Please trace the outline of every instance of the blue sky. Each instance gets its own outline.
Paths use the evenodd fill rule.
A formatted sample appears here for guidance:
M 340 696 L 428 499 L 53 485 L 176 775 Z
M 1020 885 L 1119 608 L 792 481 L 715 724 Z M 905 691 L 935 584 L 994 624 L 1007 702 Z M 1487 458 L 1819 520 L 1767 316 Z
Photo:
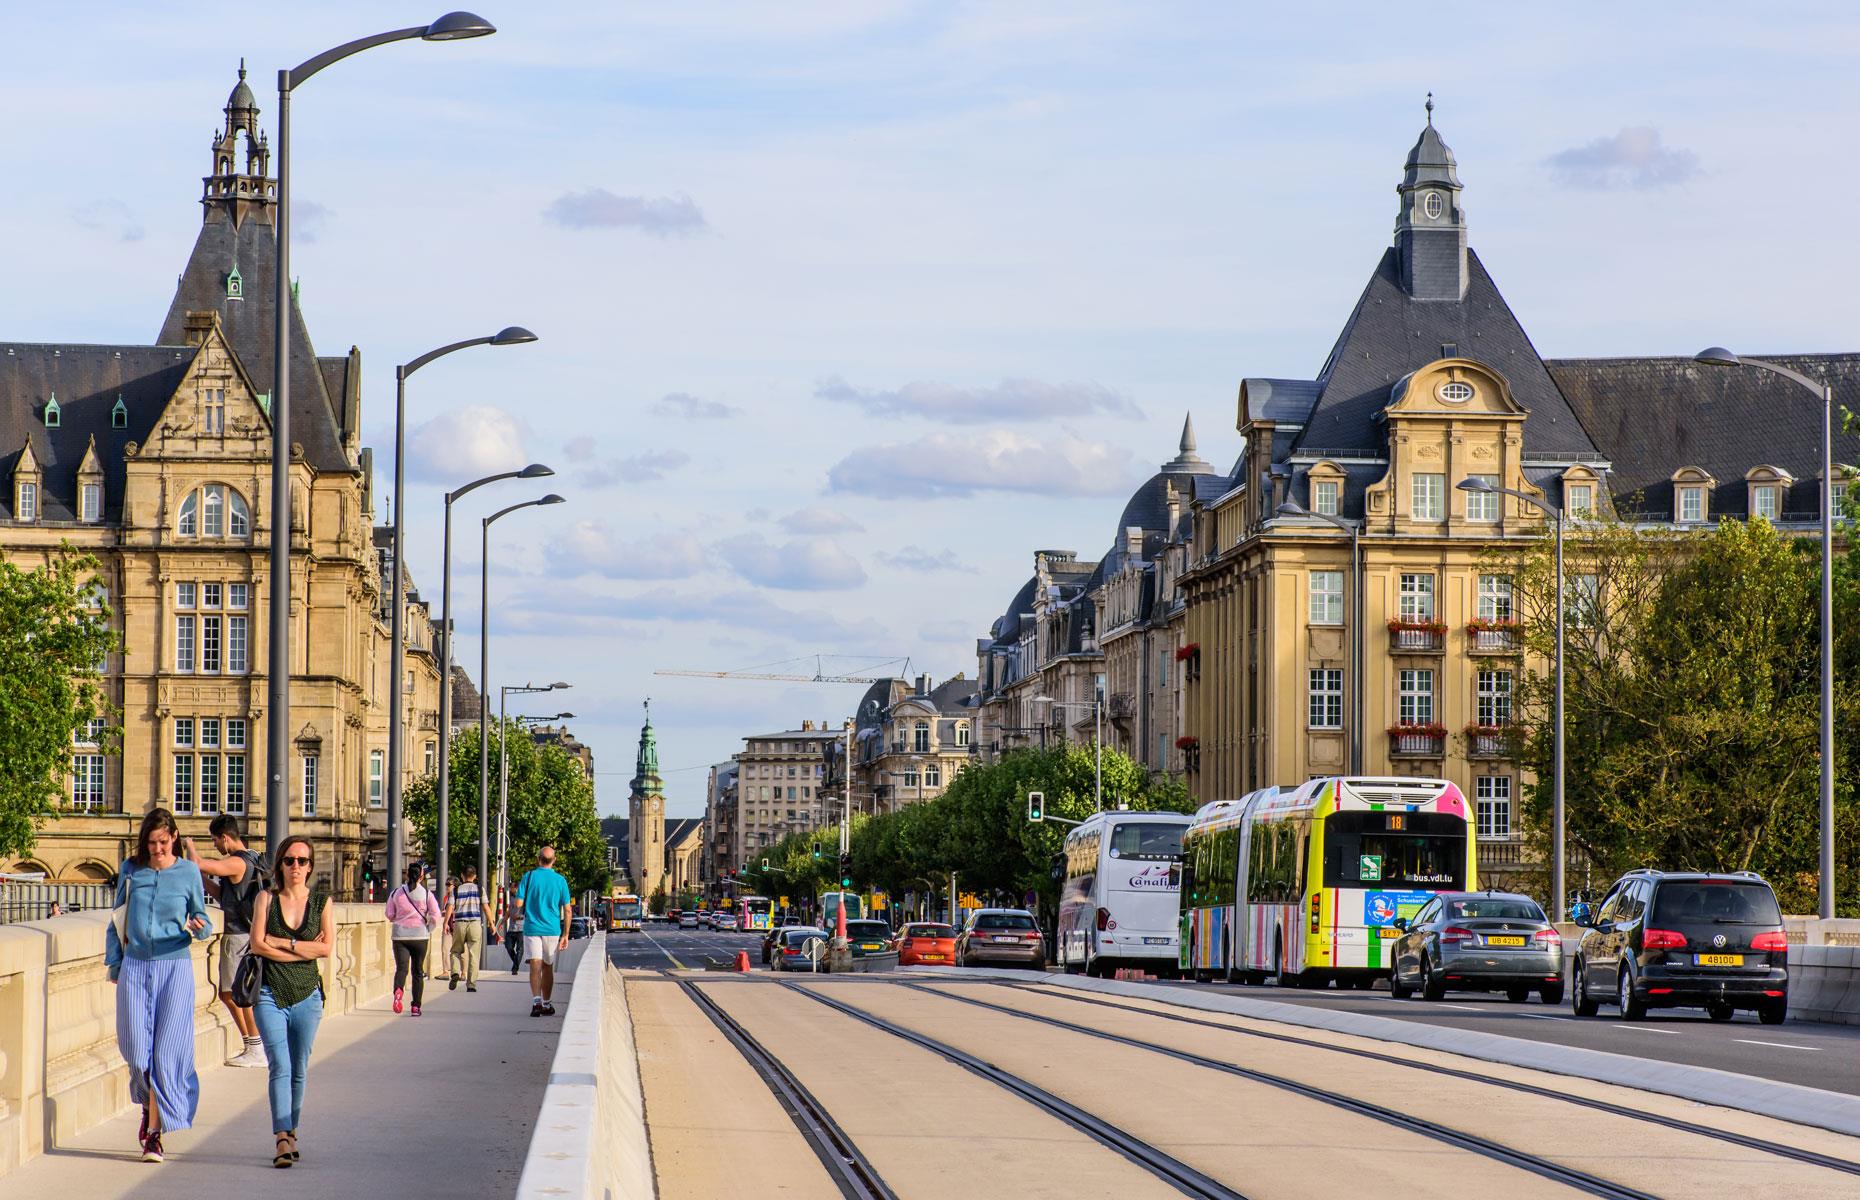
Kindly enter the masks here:
M 741 735 L 846 715 L 859 689 L 653 678 L 654 668 L 738 668 L 817 652 L 902 657 L 939 678 L 974 668 L 972 645 L 1027 575 L 1036 546 L 1102 552 L 1128 490 L 1172 454 L 1184 411 L 1195 414 L 1204 457 L 1231 464 L 1239 379 L 1314 373 L 1390 236 L 1402 160 L 1422 124 L 1425 92 L 1460 165 L 1473 243 L 1545 356 L 1686 353 L 1711 342 L 1774 352 L 1853 349 L 1852 133 L 1860 20 L 1846 5 L 1745 6 L 1330 5 L 797 3 L 555 3 L 482 10 L 502 31 L 476 43 L 392 45 L 344 62 L 305 86 L 294 102 L 295 266 L 318 350 L 363 349 L 367 438 L 386 459 L 394 365 L 435 345 L 520 322 L 543 335 L 538 345 L 460 355 L 420 373 L 410 391 L 409 565 L 436 601 L 443 489 L 509 463 L 550 462 L 570 504 L 512 516 L 493 537 L 493 683 L 569 679 L 576 731 L 596 750 L 600 807 L 622 812 L 642 699 L 652 695 L 674 815 L 700 811 L 705 765 L 728 757 Z M 242 55 L 270 129 L 276 71 L 332 44 L 438 12 L 383 17 L 380 3 L 131 5 L 70 2 L 12 13 L 0 66 L 6 243 L 0 336 L 16 340 L 147 341 L 156 333 L 198 225 L 198 180 Z M 454 566 L 462 658 L 477 664 L 477 538 L 465 535 Z M 462 502 L 461 525 L 530 491 L 508 483 Z

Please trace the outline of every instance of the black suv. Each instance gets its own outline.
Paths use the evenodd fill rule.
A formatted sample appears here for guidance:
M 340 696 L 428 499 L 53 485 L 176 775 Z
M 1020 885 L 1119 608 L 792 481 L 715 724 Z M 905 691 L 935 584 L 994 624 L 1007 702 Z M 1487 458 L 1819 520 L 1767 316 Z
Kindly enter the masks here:
M 1600 1003 L 1617 1004 L 1624 1020 L 1639 1020 L 1652 1007 L 1703 1006 L 1713 1020 L 1729 1020 L 1737 1009 L 1754 1009 L 1764 1024 L 1782 1024 L 1787 1012 L 1787 941 L 1777 900 L 1768 883 L 1754 873 L 1688 873 L 1641 870 L 1625 874 L 1610 889 L 1597 909 L 1580 902 L 1571 913 L 1574 922 L 1585 928 L 1574 959 L 1571 1000 L 1576 1016 L 1594 1016 Z

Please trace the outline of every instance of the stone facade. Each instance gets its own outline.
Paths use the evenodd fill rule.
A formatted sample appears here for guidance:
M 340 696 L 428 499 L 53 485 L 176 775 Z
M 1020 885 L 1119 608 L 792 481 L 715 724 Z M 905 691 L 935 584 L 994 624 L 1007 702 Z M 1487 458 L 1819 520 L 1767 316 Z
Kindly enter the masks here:
M 914 682 L 898 679 L 882 679 L 869 687 L 858 708 L 854 748 L 854 802 L 864 812 L 883 813 L 939 796 L 977 753 L 973 736 L 975 683 L 960 675 L 937 686 L 928 676 L 918 676 Z
M 734 821 L 721 877 L 727 877 L 728 868 L 742 866 L 754 851 L 776 844 L 792 832 L 810 830 L 837 820 L 838 813 L 826 813 L 823 794 L 828 748 L 841 739 L 841 732 L 805 720 L 800 729 L 746 737 L 744 750 L 733 757 L 737 768 Z
M 644 899 L 650 899 L 666 881 L 666 840 L 663 781 L 660 775 L 656 735 L 648 713 L 639 740 L 635 774 L 630 783 L 627 835 L 629 871 L 633 890 Z

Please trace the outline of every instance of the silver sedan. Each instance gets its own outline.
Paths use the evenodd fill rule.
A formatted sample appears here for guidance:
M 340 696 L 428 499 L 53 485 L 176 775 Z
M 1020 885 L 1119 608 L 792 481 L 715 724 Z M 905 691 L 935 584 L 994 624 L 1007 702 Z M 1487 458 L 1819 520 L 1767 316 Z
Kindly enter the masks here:
M 1560 1004 L 1564 991 L 1562 939 L 1535 900 L 1522 894 L 1495 892 L 1448 892 L 1437 894 L 1411 918 L 1394 922 L 1402 934 L 1396 945 L 1390 979 L 1392 996 L 1402 1000 L 1418 991 L 1426 1000 L 1440 1000 L 1448 990 L 1503 991 L 1512 1002 L 1523 1002 L 1535 990 L 1547 1004 Z

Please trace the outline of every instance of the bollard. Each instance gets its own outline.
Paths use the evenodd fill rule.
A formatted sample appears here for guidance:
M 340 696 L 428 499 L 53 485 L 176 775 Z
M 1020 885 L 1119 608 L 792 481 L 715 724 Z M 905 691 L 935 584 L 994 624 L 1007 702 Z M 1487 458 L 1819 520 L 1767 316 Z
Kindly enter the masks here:
M 748 973 L 752 970 L 749 955 L 746 951 L 739 951 L 736 960 L 736 970 L 741 973 Z

